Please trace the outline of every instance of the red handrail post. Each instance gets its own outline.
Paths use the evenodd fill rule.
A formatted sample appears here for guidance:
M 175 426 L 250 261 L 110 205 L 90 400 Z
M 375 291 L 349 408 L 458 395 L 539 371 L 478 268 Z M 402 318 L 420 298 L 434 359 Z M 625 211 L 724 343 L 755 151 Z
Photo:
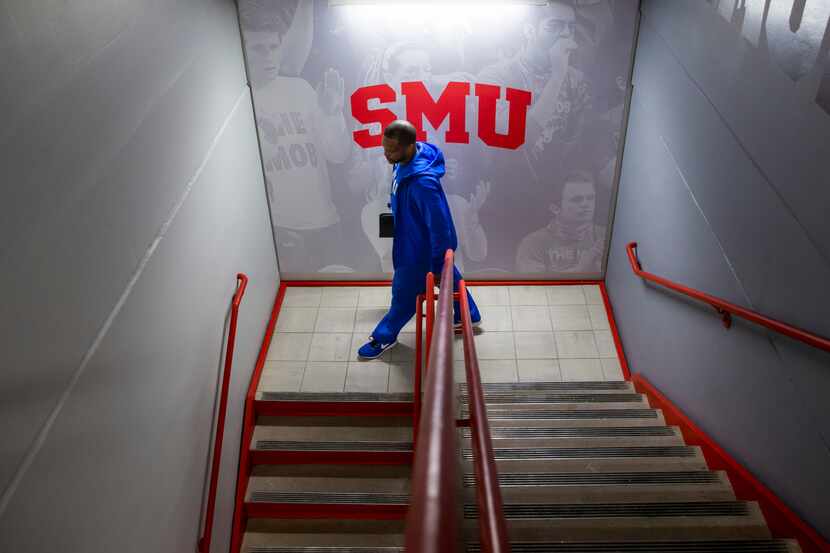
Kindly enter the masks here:
M 765 327 L 771 330 L 825 351 L 830 351 L 830 340 L 802 329 L 774 319 L 719 298 L 650 273 L 643 270 L 636 253 L 637 243 L 633 241 L 626 246 L 627 255 L 632 269 L 637 276 L 706 303 L 713 307 L 721 317 L 726 328 L 730 328 L 732 320 L 732 314 Z
M 205 522 L 202 536 L 198 541 L 198 552 L 203 553 L 209 553 L 211 541 L 220 466 L 228 397 L 237 325 L 238 311 L 248 283 L 248 277 L 242 273 L 237 273 L 237 288 L 232 300 L 230 321 L 222 383 L 221 388 L 216 431 L 209 484 L 209 489 L 205 514 Z
M 413 449 L 417 441 L 418 431 L 420 419 L 422 396 L 421 392 L 422 378 L 422 355 L 423 339 L 422 332 L 423 328 L 424 304 L 425 299 L 423 293 L 417 296 L 416 318 L 415 357 L 415 364 L 413 378 Z

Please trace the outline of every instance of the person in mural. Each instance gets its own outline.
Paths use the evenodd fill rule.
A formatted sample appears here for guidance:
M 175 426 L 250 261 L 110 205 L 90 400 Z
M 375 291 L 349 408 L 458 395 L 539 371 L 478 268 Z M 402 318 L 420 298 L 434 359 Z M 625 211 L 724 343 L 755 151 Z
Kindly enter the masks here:
M 378 215 L 387 211 L 390 177 L 389 165 L 380 150 L 366 150 L 358 148 L 348 175 L 348 181 L 353 192 L 365 194 L 366 203 L 361 212 L 361 222 L 364 233 L 379 257 L 382 271 L 393 272 L 392 244 L 389 239 L 378 237 Z M 402 82 L 423 81 L 435 98 L 451 80 L 473 81 L 473 76 L 465 73 L 453 73 L 438 75 L 432 74 L 430 54 L 424 47 L 414 42 L 400 41 L 392 44 L 370 59 L 363 85 L 388 84 L 399 94 Z M 463 270 L 465 257 L 479 262 L 487 256 L 487 237 L 478 219 L 478 212 L 487 199 L 491 186 L 490 182 L 481 180 L 469 197 L 465 198 L 460 157 L 459 152 L 456 157 L 450 157 L 446 161 L 448 183 L 456 193 L 448 193 L 447 198 L 454 220 L 459 222 L 457 227 L 459 244 L 457 252 L 457 265 Z M 399 115 L 406 113 L 400 94 L 397 103 L 385 105 Z M 465 168 L 464 174 L 469 175 L 472 168 Z
M 548 207 L 554 216 L 547 226 L 529 234 L 521 241 L 516 257 L 516 271 L 523 273 L 600 273 L 605 240 L 606 228 L 595 224 L 596 190 L 594 178 L 588 172 L 574 172 L 565 178 L 561 185 L 554 187 L 552 202 Z
M 511 57 L 487 66 L 478 73 L 477 82 L 528 90 L 532 95 L 527 114 L 526 141 L 518 150 L 484 149 L 481 159 L 484 174 L 495 183 L 510 182 L 516 186 L 493 187 L 489 205 L 479 214 L 483 224 L 487 229 L 500 228 L 502 232 L 491 234 L 489 266 L 512 269 L 520 239 L 544 221 L 533 216 L 535 199 L 547 193 L 551 182 L 563 178 L 566 164 L 576 161 L 583 165 L 587 154 L 578 147 L 586 119 L 592 112 L 590 88 L 583 74 L 573 66 L 572 57 L 580 49 L 576 37 L 576 16 L 572 6 L 559 2 L 553 2 L 548 6 L 532 10 L 533 18 L 525 22 L 522 28 L 522 44 Z M 497 108 L 497 128 L 506 129 L 508 125 L 506 103 L 500 102 Z
M 363 359 L 374 359 L 396 344 L 399 332 L 415 313 L 417 296 L 424 292 L 426 274 L 431 271 L 440 278 L 446 249 L 457 249 L 458 240 L 447 200 L 441 185 L 441 179 L 445 173 L 444 156 L 439 148 L 427 142 L 416 142 L 416 128 L 408 121 L 398 120 L 389 124 L 384 130 L 382 142 L 385 160 L 393 166 L 390 203 L 394 218 L 392 303 L 388 312 L 375 328 L 366 344 L 359 349 L 358 356 Z M 481 314 L 468 291 L 471 318 L 476 325 L 481 321 Z M 460 306 L 455 301 L 455 323 L 460 325 Z M 454 285 L 462 278 L 458 268 L 454 267 Z
M 327 163 L 345 163 L 349 154 L 351 141 L 343 116 L 344 82 L 337 70 L 328 69 L 316 90 L 300 76 L 309 54 L 313 35 L 313 1 L 277 2 L 262 0 L 239 0 L 239 11 L 255 105 L 262 157 L 281 269 L 287 272 L 316 272 L 324 265 L 343 262 L 340 244 L 339 217 L 331 196 L 331 185 Z

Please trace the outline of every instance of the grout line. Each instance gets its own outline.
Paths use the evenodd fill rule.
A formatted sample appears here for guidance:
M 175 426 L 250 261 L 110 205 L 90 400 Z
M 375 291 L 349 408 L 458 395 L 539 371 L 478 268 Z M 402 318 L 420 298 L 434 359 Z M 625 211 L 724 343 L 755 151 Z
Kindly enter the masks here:
M 238 97 L 219 129 L 200 164 L 187 183 L 183 192 L 142 257 L 137 267 L 118 300 L 76 369 L 63 393 L 47 418 L 17 469 L 9 485 L 0 496 L 0 518 L 4 514 L 28 470 L 43 447 L 52 428 L 55 424 L 58 416 L 69 399 L 81 377 L 102 343 L 137 283 L 173 222 L 211 158 L 214 152 L 243 99 L 247 97 L 247 88 Z

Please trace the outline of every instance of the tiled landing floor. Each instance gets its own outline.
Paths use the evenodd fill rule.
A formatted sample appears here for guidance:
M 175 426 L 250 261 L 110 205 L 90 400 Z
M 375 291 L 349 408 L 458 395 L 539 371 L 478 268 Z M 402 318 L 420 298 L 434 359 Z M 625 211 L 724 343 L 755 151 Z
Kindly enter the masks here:
M 618 380 L 623 378 L 598 286 L 561 285 L 557 286 L 493 286 L 469 287 L 484 317 L 475 339 L 483 382 Z M 412 371 L 414 360 L 414 318 L 401 333 L 398 344 L 378 360 L 358 361 L 356 351 L 386 312 L 390 301 L 390 287 L 288 287 L 258 391 L 357 392 L 408 392 L 412 390 Z M 462 341 L 456 335 L 454 355 L 456 380 L 464 381 Z

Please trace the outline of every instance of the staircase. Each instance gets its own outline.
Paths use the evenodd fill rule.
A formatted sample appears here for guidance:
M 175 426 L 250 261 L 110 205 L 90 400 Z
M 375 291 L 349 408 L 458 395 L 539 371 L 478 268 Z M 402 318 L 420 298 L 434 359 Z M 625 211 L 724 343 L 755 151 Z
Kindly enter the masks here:
M 725 473 L 709 471 L 699 448 L 686 446 L 678 429 L 665 425 L 661 411 L 651 408 L 646 398 L 635 392 L 631 382 L 552 382 L 485 384 L 484 389 L 512 549 L 515 553 L 598 552 L 727 552 L 780 553 L 801 551 L 795 541 L 772 539 L 757 503 L 737 501 Z M 411 406 L 411 395 L 382 393 L 259 393 L 256 403 L 256 428 L 250 444 L 251 473 L 244 504 L 246 521 L 242 551 L 246 553 L 390 553 L 402 550 L 412 454 L 411 418 L 404 415 Z M 468 553 L 478 552 L 477 515 L 469 428 L 458 429 L 462 483 L 464 531 Z M 460 417 L 466 416 L 466 387 L 459 384 Z

